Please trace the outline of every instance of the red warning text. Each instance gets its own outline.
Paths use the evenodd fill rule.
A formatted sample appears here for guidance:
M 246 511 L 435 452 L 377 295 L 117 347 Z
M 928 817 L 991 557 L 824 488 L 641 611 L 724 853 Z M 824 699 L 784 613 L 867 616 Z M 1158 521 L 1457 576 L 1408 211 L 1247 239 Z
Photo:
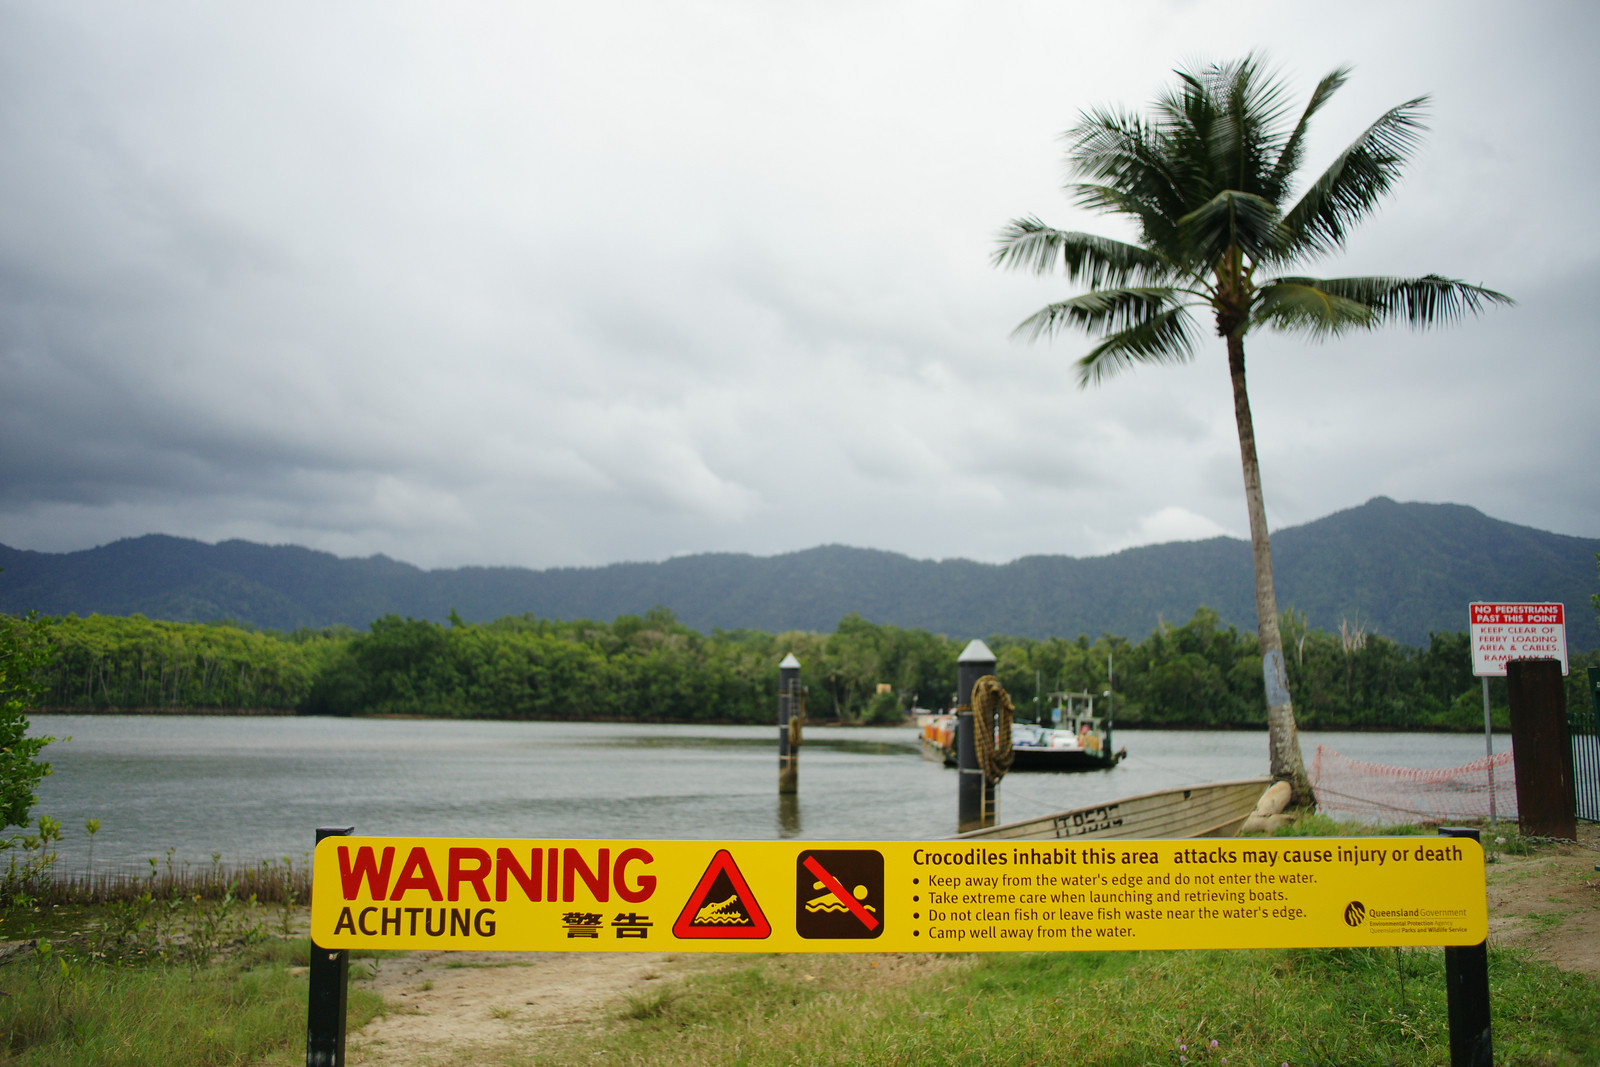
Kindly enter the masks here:
M 500 847 L 493 852 L 481 847 L 449 847 L 444 871 L 436 871 L 427 849 L 414 845 L 399 862 L 396 847 L 337 847 L 340 885 L 344 899 L 401 900 L 409 893 L 422 893 L 435 902 L 467 900 L 504 902 L 511 898 L 538 902 L 610 901 L 613 893 L 622 901 L 639 904 L 650 899 L 658 878 L 644 869 L 654 861 L 650 851 L 636 847 L 622 849 L 613 859 L 610 848 L 598 848 L 588 857 L 578 848 L 532 847 L 525 850 Z

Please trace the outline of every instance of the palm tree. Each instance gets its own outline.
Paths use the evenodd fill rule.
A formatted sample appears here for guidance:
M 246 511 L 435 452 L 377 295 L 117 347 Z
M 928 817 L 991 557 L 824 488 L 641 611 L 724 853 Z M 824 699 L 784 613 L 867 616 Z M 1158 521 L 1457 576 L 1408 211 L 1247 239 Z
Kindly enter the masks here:
M 1179 83 L 1158 97 L 1148 118 L 1114 109 L 1089 110 L 1067 135 L 1069 163 L 1083 181 L 1070 186 L 1080 206 L 1131 217 L 1139 231 L 1137 244 L 1052 228 L 1033 217 L 1013 220 L 1001 234 L 995 265 L 1047 274 L 1060 264 L 1069 279 L 1091 290 L 1037 311 L 1016 330 L 1033 340 L 1071 326 L 1098 335 L 1097 343 L 1077 362 L 1080 389 L 1140 363 L 1182 363 L 1192 359 L 1201 330 L 1195 311 L 1209 312 L 1225 345 L 1232 386 L 1253 553 L 1259 640 L 1267 698 L 1271 775 L 1291 783 L 1296 805 L 1315 803 L 1304 769 L 1285 672 L 1258 461 L 1246 385 L 1244 338 L 1254 328 L 1270 328 L 1319 338 L 1399 320 L 1416 327 L 1444 324 L 1511 299 L 1501 293 L 1441 276 L 1317 278 L 1288 273 L 1298 263 L 1342 249 L 1349 231 L 1397 183 L 1402 166 L 1420 141 L 1426 96 L 1408 101 L 1384 113 L 1293 199 L 1308 122 L 1348 78 L 1347 68 L 1323 77 L 1292 128 L 1286 87 L 1254 54 L 1243 59 L 1178 73 Z

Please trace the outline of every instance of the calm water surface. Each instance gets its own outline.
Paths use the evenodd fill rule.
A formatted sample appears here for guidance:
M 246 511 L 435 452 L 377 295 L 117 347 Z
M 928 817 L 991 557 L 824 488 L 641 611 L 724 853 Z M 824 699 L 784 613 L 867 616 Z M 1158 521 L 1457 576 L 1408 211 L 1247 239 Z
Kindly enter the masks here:
M 56 772 L 41 783 L 38 812 L 60 818 L 68 836 L 60 851 L 66 869 L 82 869 L 86 819 L 99 818 L 94 867 L 142 865 L 174 846 L 178 861 L 249 863 L 308 853 L 316 826 L 350 826 L 371 835 L 733 839 L 920 839 L 955 832 L 956 773 L 922 757 L 913 728 L 807 727 L 801 758 L 799 798 L 777 797 L 776 727 L 376 720 L 298 717 L 106 716 L 36 715 L 31 733 L 73 738 L 45 749 Z M 1000 819 L 1010 820 L 1174 786 L 1263 775 L 1267 770 L 1266 733 L 1119 730 L 1115 740 L 1130 756 L 1114 770 L 1077 774 L 1012 774 L 1000 786 Z M 1301 736 L 1308 764 L 1319 742 L 1360 760 L 1417 767 L 1453 767 L 1484 755 L 1482 735 L 1308 733 Z

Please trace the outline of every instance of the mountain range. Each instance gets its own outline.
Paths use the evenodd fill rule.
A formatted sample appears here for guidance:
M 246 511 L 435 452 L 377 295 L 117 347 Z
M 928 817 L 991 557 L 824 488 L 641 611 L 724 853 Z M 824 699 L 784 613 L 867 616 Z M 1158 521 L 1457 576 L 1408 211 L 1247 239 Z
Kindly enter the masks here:
M 1255 625 L 1250 545 L 1232 537 L 1144 546 L 1100 557 L 1029 556 L 1004 564 L 919 560 L 891 552 L 831 545 L 767 557 L 730 553 L 698 554 L 657 562 L 540 570 L 511 567 L 472 567 L 426 570 L 379 555 L 356 560 L 292 545 L 271 546 L 238 540 L 214 544 L 164 535 L 144 535 L 81 551 L 51 554 L 0 546 L 0 610 L 11 613 L 142 615 L 178 621 L 230 620 L 276 630 L 344 624 L 360 628 L 388 613 L 443 621 L 453 609 L 468 622 L 530 612 L 540 617 L 609 619 L 663 605 L 694 629 L 831 630 L 845 614 L 959 638 L 997 634 L 1036 637 L 1117 634 L 1138 640 L 1163 623 L 1181 623 L 1202 604 L 1218 610 L 1224 621 L 1248 630 Z M 1401 503 L 1381 497 L 1311 522 L 1272 533 L 1279 608 L 1304 611 L 1311 626 L 1335 630 L 1343 620 L 1410 645 L 1426 644 L 1430 632 L 1466 630 L 1467 604 L 1478 599 L 1565 602 L 1571 651 L 1600 649 L 1600 631 L 1591 603 L 1600 539 L 1571 537 L 1497 520 L 1465 505 Z

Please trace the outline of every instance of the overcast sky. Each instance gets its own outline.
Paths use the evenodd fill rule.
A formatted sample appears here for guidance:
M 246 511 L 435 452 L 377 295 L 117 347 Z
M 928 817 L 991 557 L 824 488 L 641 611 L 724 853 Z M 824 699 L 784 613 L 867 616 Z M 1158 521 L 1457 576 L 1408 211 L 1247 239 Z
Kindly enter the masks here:
M 1070 205 L 1060 134 L 1094 104 L 1144 106 L 1182 64 L 1266 49 L 1300 99 L 1332 67 L 1353 65 L 1352 81 L 1317 118 L 1306 166 L 1315 172 L 1387 107 L 1432 93 L 1431 133 L 1401 188 L 1318 274 L 1444 274 L 1510 292 L 1520 306 L 1429 334 L 1396 329 L 1319 344 L 1260 335 L 1247 344 L 1268 514 L 1275 526 L 1299 524 L 1378 496 L 1473 505 L 1498 518 L 1571 534 L 1600 537 L 1596 124 L 1592 112 L 1600 9 L 1591 4 L 1178 2 L 1070 3 L 303 3 L 0 3 L 0 543 L 59 552 L 152 532 L 309 545 L 349 556 L 380 552 L 421 565 L 587 565 L 709 551 L 771 554 L 831 543 L 999 562 L 1030 554 L 1094 555 L 1144 543 L 1247 532 L 1223 345 L 1209 335 L 1192 366 L 1142 369 L 1080 392 L 1071 365 L 1089 343 L 1075 334 L 1035 345 L 1009 338 L 1017 322 L 1070 287 L 989 266 L 997 230 L 1018 215 L 1123 237 L 1122 225 Z

